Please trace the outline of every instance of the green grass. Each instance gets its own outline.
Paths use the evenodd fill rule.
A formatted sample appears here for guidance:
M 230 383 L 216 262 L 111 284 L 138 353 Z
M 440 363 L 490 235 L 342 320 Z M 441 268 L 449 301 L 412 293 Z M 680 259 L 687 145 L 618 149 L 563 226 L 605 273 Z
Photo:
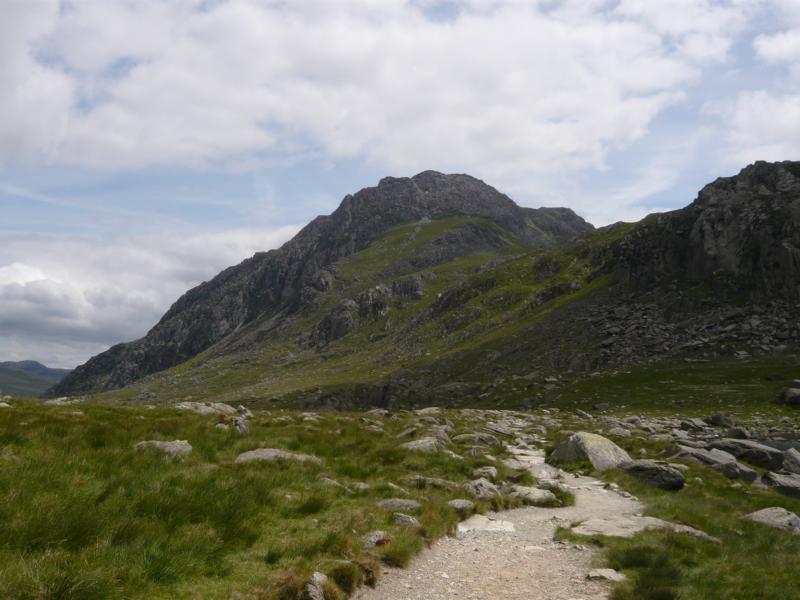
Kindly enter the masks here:
M 214 428 L 217 419 L 178 411 L 135 409 L 84 404 L 57 408 L 15 400 L 15 408 L 0 411 L 0 589 L 0 597 L 18 599 L 163 598 L 228 598 L 234 591 L 272 598 L 280 580 L 288 573 L 302 581 L 314 570 L 324 570 L 345 590 L 360 583 L 376 581 L 376 560 L 403 566 L 425 544 L 453 530 L 459 518 L 445 503 L 452 498 L 464 497 L 464 491 L 412 486 L 407 477 L 413 473 L 465 483 L 474 469 L 491 463 L 484 459 L 455 460 L 443 455 L 427 455 L 401 449 L 395 437 L 413 418 L 385 419 L 386 434 L 365 430 L 359 414 L 325 414 L 317 421 L 305 421 L 296 413 L 262 413 L 251 419 L 251 433 L 244 437 Z M 394 524 L 390 514 L 374 506 L 378 499 L 399 496 L 389 483 L 404 485 L 409 497 L 422 501 L 421 528 L 410 532 Z M 285 462 L 233 464 L 238 453 L 258 447 L 273 447 L 317 455 L 323 464 Z M 134 451 L 134 443 L 147 439 L 187 439 L 195 450 L 183 460 L 170 459 L 154 450 Z M 393 541 L 375 550 L 364 549 L 360 536 L 376 528 L 388 531 Z M 320 476 L 330 477 L 354 490 L 353 483 L 368 482 L 369 490 L 350 493 L 322 482 Z M 470 425 L 453 416 L 460 432 Z

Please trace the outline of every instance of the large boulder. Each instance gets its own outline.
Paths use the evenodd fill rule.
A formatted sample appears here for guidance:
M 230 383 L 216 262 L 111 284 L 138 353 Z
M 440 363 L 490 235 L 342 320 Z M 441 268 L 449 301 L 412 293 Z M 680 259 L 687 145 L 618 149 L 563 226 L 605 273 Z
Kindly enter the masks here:
M 785 495 L 800 498 L 800 475 L 794 474 L 785 474 L 769 472 L 762 477 L 762 482 Z
M 585 432 L 579 432 L 572 435 L 568 440 L 557 447 L 548 457 L 548 461 L 555 464 L 572 463 L 584 461 L 590 462 L 594 468 L 601 471 L 616 468 L 625 463 L 631 462 L 631 458 L 627 452 L 606 438 L 597 434 Z
M 777 529 L 786 530 L 796 534 L 800 536 L 800 517 L 797 515 L 781 507 L 770 507 L 746 515 L 745 518 L 755 522 L 764 524 Z
M 646 484 L 667 490 L 674 491 L 682 489 L 685 483 L 685 478 L 681 471 L 670 465 L 650 460 L 637 460 L 620 465 L 621 470 Z
M 731 454 L 737 458 L 766 469 L 778 470 L 782 467 L 783 461 L 783 452 L 779 450 L 752 440 L 748 440 L 726 438 L 712 442 L 710 445 L 713 448 L 725 451 Z

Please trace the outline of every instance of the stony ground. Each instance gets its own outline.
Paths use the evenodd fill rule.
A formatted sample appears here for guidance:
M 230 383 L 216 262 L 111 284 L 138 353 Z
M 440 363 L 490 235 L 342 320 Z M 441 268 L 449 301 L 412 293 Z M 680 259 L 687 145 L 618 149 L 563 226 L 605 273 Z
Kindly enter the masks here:
M 637 501 L 605 488 L 603 482 L 590 477 L 569 477 L 561 483 L 575 495 L 575 506 L 560 508 L 523 508 L 501 513 L 475 516 L 461 524 L 457 536 L 444 538 L 423 553 L 406 569 L 387 569 L 377 589 L 363 589 L 355 597 L 361 600 L 426 600 L 502 598 L 508 600 L 583 600 L 607 598 L 609 588 L 604 582 L 588 580 L 587 575 L 592 569 L 593 552 L 586 546 L 554 541 L 554 534 L 558 526 L 593 518 L 605 518 L 639 513 L 642 507 Z M 554 474 L 543 462 L 543 453 L 536 451 L 515 450 L 518 461 L 525 463 L 541 481 Z

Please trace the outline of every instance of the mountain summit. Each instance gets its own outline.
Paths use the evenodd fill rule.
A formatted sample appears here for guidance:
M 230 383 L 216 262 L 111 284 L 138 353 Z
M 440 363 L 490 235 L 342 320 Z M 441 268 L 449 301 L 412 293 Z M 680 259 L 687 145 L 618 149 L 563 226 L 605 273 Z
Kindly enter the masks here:
M 401 225 L 455 218 L 474 218 L 455 227 L 440 239 L 431 240 L 430 247 L 418 249 L 418 256 L 409 258 L 419 266 L 431 266 L 477 252 L 515 245 L 520 249 L 553 249 L 594 228 L 568 208 L 524 208 L 482 181 L 467 175 L 447 175 L 433 171 L 426 171 L 410 178 L 383 178 L 378 185 L 347 196 L 331 215 L 317 217 L 279 249 L 257 254 L 194 288 L 179 298 L 157 324 L 140 340 L 115 346 L 79 367 L 50 391 L 53 395 L 76 394 L 120 388 L 148 375 L 179 364 L 199 354 L 227 336 L 256 321 L 269 324 L 308 306 L 311 297 L 328 289 L 334 280 L 336 263 L 363 250 L 391 229 Z

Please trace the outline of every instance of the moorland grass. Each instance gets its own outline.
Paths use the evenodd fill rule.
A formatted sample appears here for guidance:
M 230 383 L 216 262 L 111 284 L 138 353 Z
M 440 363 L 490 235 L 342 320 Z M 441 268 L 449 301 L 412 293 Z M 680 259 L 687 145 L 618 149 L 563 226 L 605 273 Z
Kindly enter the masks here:
M 9 599 L 228 598 L 234 592 L 291 598 L 292 581 L 304 581 L 314 569 L 329 573 L 331 594 L 350 591 L 362 582 L 374 584 L 379 572 L 376 560 L 402 567 L 427 543 L 453 530 L 459 518 L 445 503 L 465 492 L 409 484 L 409 477 L 418 474 L 464 483 L 474 469 L 491 463 L 483 458 L 456 460 L 442 454 L 423 454 L 400 448 L 396 436 L 413 418 L 384 419 L 385 433 L 366 430 L 359 415 L 327 414 L 308 422 L 296 413 L 261 413 L 251 420 L 247 437 L 215 428 L 216 418 L 172 410 L 113 407 L 86 404 L 58 407 L 15 401 L 15 408 L 0 411 L 0 597 Z M 407 530 L 394 523 L 391 514 L 374 506 L 379 499 L 399 496 L 389 484 L 404 484 L 408 497 L 422 502 L 419 530 Z M 317 455 L 322 464 L 285 462 L 234 464 L 237 454 L 258 447 L 272 447 Z M 135 443 L 146 439 L 187 439 L 195 450 L 183 460 L 174 460 L 152 449 L 134 450 Z M 378 549 L 364 549 L 360 536 L 376 528 L 389 532 L 392 541 Z M 352 489 L 351 493 L 320 480 L 325 475 Z M 365 481 L 371 487 L 359 492 L 352 484 Z

